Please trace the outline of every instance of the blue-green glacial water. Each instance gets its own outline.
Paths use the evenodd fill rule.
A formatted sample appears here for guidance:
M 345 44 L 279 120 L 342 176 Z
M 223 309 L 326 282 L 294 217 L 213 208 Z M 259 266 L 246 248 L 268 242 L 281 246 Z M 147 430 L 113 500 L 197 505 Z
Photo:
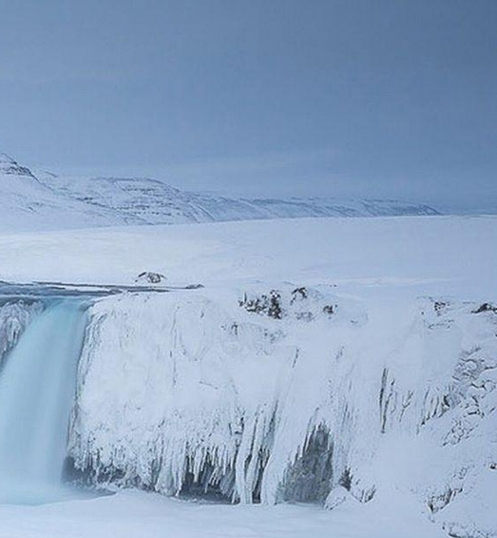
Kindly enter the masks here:
M 86 314 L 82 299 L 50 299 L 43 311 L 30 323 L 7 358 L 0 375 L 0 503 L 36 504 L 58 500 L 71 496 L 68 486 L 64 486 L 62 478 L 66 449 L 69 417 L 75 392 L 77 365 L 83 343 L 86 321 Z

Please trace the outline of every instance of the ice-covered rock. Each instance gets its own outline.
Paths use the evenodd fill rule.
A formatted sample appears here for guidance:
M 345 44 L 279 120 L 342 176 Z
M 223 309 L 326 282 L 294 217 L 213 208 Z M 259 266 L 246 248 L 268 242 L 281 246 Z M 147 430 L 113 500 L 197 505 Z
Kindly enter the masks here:
M 89 328 L 79 368 L 79 381 L 70 432 L 69 452 L 73 466 L 89 483 L 137 486 L 171 495 L 210 494 L 241 502 L 318 501 L 333 509 L 347 497 L 363 503 L 406 495 L 414 500 L 419 510 L 445 529 L 470 524 L 487 529 L 488 512 L 496 509 L 494 496 L 488 497 L 489 480 L 495 479 L 496 452 L 497 316 L 492 310 L 475 314 L 478 305 L 426 299 L 411 303 L 371 300 L 362 303 L 332 294 L 333 289 L 288 286 L 277 289 L 280 316 L 268 315 L 272 289 L 220 294 L 218 290 L 118 296 L 100 300 L 91 308 Z M 487 508 L 473 513 L 470 507 L 483 501 Z M 451 510 L 458 503 L 463 507 L 460 512 Z M 258 297 L 262 309 L 252 307 Z M 325 312 L 323 306 L 333 306 L 332 312 Z M 303 319 L 301 311 L 312 313 Z
M 21 335 L 32 320 L 36 316 L 43 310 L 43 304 L 37 301 L 22 299 L 17 300 L 13 299 L 4 299 L 0 305 L 0 370 L 7 355 L 16 345 Z
M 147 284 L 158 284 L 165 281 L 166 279 L 165 275 L 155 272 L 147 271 L 143 271 L 135 277 L 135 282 L 140 283 Z

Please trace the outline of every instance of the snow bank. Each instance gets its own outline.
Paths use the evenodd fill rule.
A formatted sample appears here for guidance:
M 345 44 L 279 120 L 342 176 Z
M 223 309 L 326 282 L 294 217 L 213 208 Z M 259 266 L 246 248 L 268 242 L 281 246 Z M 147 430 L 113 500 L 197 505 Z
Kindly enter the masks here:
M 171 495 L 214 494 L 232 501 L 274 503 L 286 500 L 319 501 L 333 509 L 344 503 L 382 503 L 393 506 L 399 496 L 411 500 L 420 511 L 454 536 L 493 536 L 497 529 L 492 517 L 497 507 L 490 492 L 497 482 L 496 425 L 497 390 L 497 313 L 490 306 L 425 298 L 411 301 L 374 298 L 361 301 L 335 295 L 333 287 L 280 286 L 277 290 L 256 286 L 236 293 L 202 290 L 164 294 L 132 294 L 99 300 L 90 310 L 90 322 L 79 368 L 79 381 L 70 430 L 69 451 L 74 467 L 89 483 L 139 487 Z

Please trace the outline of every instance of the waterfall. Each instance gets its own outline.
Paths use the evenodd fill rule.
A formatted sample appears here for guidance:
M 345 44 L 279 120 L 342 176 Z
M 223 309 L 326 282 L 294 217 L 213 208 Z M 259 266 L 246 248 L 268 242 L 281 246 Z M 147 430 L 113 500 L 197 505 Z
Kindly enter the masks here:
M 77 364 L 84 337 L 86 318 L 81 302 L 77 300 L 64 300 L 53 303 L 29 325 L 10 355 L 0 377 L 0 503 L 35 504 L 63 498 L 62 474 L 66 450 L 67 431 L 70 411 L 74 395 Z

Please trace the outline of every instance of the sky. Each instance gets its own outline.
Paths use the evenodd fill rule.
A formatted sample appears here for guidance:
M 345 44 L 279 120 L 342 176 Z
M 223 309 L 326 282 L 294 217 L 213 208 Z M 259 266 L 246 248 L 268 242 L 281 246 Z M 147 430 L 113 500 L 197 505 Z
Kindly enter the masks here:
M 69 175 L 148 175 L 182 188 L 247 195 L 292 196 L 384 197 L 470 207 L 497 206 L 497 0 L 85 0 L 0 0 L 0 149 L 25 164 Z

